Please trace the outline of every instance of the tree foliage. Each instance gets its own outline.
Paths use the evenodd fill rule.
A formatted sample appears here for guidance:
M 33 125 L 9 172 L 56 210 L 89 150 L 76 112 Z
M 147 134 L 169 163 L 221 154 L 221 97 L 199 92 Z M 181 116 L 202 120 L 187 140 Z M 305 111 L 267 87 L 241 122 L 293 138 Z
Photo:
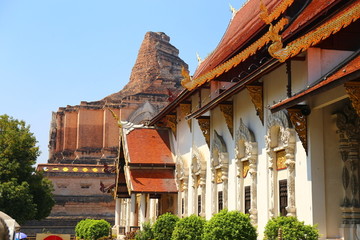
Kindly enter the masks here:
M 295 240 L 299 239 L 308 240 L 316 240 L 320 237 L 316 226 L 306 225 L 301 221 L 300 221 L 295 217 L 290 217 L 280 216 L 269 220 L 265 228 L 264 236 L 265 234 L 265 239 L 270 240 L 277 240 L 278 236 L 279 228 L 281 228 L 282 234 L 283 239 L 290 240 Z
M 75 228 L 75 232 L 77 237 L 81 239 L 90 240 L 95 240 L 103 238 L 108 236 L 111 226 L 106 220 L 100 219 L 102 220 L 89 219 L 85 219 L 78 222 Z
M 256 240 L 257 236 L 256 229 L 251 225 L 249 216 L 245 214 L 238 211 L 228 211 L 226 208 L 213 216 L 210 220 L 205 223 L 203 239 L 206 240 L 231 240 L 235 239 L 244 240 Z
M 172 234 L 175 227 L 176 223 L 179 219 L 176 215 L 170 213 L 166 213 L 164 214 L 159 216 L 159 217 L 156 221 L 153 226 L 154 239 L 157 240 L 167 240 L 171 239 Z
M 194 215 L 191 215 L 191 216 L 180 219 L 176 224 L 175 228 L 172 235 L 172 240 L 201 240 L 202 238 L 205 221 L 202 217 Z
M 50 181 L 44 178 L 42 174 L 36 172 L 33 166 L 36 162 L 36 160 L 40 153 L 39 149 L 36 145 L 37 141 L 30 129 L 23 121 L 16 120 L 6 115 L 0 115 L 0 210 L 15 218 L 20 224 L 27 220 L 35 219 L 39 220 L 48 216 L 54 203 L 52 193 L 53 187 Z
M 142 223 L 142 230 L 137 231 L 135 237 L 136 240 L 150 240 L 154 239 L 154 236 L 151 223 L 149 221 Z

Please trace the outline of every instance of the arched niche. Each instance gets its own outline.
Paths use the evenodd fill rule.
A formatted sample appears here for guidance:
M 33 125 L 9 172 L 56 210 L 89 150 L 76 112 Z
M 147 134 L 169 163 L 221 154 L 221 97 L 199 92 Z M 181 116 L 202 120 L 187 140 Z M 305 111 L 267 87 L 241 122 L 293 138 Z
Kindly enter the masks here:
M 295 131 L 292 127 L 291 123 L 285 111 L 279 111 L 268 116 L 267 123 L 267 135 L 265 136 L 266 144 L 266 150 L 268 157 L 268 172 L 269 170 L 268 178 L 270 194 L 269 199 L 269 213 L 270 217 L 274 217 L 279 211 L 281 215 L 292 216 L 296 216 L 295 195 L 295 154 L 296 136 Z M 286 207 L 281 207 L 282 200 L 280 197 L 280 191 L 284 192 L 282 195 L 286 194 Z M 280 171 L 286 171 L 286 174 L 282 174 L 282 178 Z
M 228 198 L 228 175 L 229 161 L 229 157 L 225 141 L 217 132 L 215 129 L 214 131 L 213 139 L 211 147 L 211 161 L 212 183 L 213 184 L 212 191 L 212 213 L 215 213 L 223 208 L 227 208 Z
M 240 118 L 240 123 L 238 128 L 235 134 L 235 157 L 237 166 L 237 170 L 238 190 L 237 199 L 238 209 L 243 211 L 243 213 L 247 211 L 246 207 L 247 203 L 245 197 L 248 188 L 250 188 L 250 209 L 248 209 L 248 213 L 250 214 L 250 218 L 253 224 L 257 226 L 257 173 L 258 151 L 258 145 L 252 132 L 243 122 Z M 245 186 L 245 178 L 250 174 L 250 184 Z
M 194 210 L 193 208 L 193 213 L 205 217 L 205 196 L 206 174 L 206 162 L 202 154 L 197 147 L 198 146 L 193 145 L 192 150 L 191 172 L 192 176 L 193 184 L 193 203 Z

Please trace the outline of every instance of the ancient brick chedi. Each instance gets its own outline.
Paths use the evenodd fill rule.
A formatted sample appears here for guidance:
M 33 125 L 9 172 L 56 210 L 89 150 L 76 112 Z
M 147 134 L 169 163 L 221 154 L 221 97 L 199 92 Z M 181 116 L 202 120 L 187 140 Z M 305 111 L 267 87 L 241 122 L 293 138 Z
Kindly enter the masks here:
M 138 54 L 136 62 L 132 70 L 129 83 L 120 91 L 95 102 L 83 102 L 79 105 L 59 108 L 58 112 L 54 113 L 51 125 L 49 152 L 49 163 L 75 163 L 84 164 L 103 163 L 105 162 L 112 163 L 117 154 L 118 142 L 118 131 L 116 122 L 111 113 L 108 109 L 110 109 L 123 120 L 127 120 L 136 123 L 146 122 L 168 103 L 170 95 L 175 95 L 180 92 L 181 70 L 183 65 L 186 69 L 188 65 L 178 57 L 179 51 L 169 43 L 170 39 L 165 33 L 147 32 Z
M 128 84 L 120 91 L 105 97 L 101 100 L 93 102 L 83 102 L 75 106 L 60 107 L 53 115 L 50 132 L 49 151 L 49 159 L 47 164 L 39 164 L 38 170 L 43 170 L 45 174 L 54 184 L 54 195 L 56 203 L 49 217 L 45 220 L 40 222 L 34 221 L 28 223 L 21 228 L 31 235 L 44 229 L 54 233 L 73 233 L 75 224 L 80 220 L 86 218 L 105 219 L 114 222 L 115 203 L 111 195 L 99 191 L 109 188 L 114 183 L 115 175 L 104 169 L 104 164 L 111 165 L 118 156 L 119 142 L 119 128 L 112 112 L 116 114 L 120 119 L 136 123 L 143 123 L 149 120 L 164 107 L 168 104 L 172 97 L 176 95 L 182 90 L 180 85 L 182 67 L 187 68 L 187 64 L 178 57 L 179 51 L 170 44 L 170 39 L 165 33 L 147 32 L 139 51 L 137 59 L 132 71 Z

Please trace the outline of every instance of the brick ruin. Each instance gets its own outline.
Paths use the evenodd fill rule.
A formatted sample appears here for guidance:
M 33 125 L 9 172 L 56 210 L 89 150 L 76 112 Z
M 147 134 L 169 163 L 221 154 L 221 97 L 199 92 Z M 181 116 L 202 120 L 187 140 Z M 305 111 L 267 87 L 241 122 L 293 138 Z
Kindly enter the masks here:
M 79 220 L 86 218 L 105 219 L 113 223 L 114 219 L 115 204 L 113 199 L 110 195 L 100 191 L 100 183 L 106 187 L 114 184 L 115 174 L 104 171 L 104 164 L 111 165 L 118 156 L 119 142 L 119 129 L 110 109 L 121 119 L 137 123 L 144 123 L 149 120 L 168 104 L 172 97 L 177 95 L 181 90 L 181 67 L 189 68 L 187 64 L 178 57 L 179 50 L 170 44 L 170 38 L 163 32 L 147 32 L 142 43 L 128 83 L 121 91 L 105 97 L 99 101 L 91 102 L 82 101 L 80 105 L 60 107 L 57 112 L 53 113 L 50 130 L 49 151 L 49 159 L 47 164 L 39 164 L 38 170 L 44 170 L 45 175 L 54 183 L 54 195 L 56 203 L 49 217 L 41 221 L 28 221 L 21 229 L 30 236 L 47 230 L 53 233 L 74 233 L 74 227 Z

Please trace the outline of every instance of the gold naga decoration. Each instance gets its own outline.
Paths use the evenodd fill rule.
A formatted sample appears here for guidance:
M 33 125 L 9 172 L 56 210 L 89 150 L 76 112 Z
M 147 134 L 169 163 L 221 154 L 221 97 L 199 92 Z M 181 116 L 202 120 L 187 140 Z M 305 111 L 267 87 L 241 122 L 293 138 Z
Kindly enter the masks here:
M 269 24 L 274 20 L 278 18 L 281 14 L 285 12 L 288 7 L 291 6 L 294 1 L 295 0 L 285 0 L 283 1 L 269 14 L 268 10 L 262 0 L 260 0 L 260 6 L 261 12 L 259 15 L 262 20 L 267 24 Z
M 184 77 L 181 83 L 183 87 L 189 90 L 192 90 L 201 85 L 213 79 L 235 67 L 239 64 L 244 61 L 249 57 L 253 55 L 260 49 L 273 39 L 273 33 L 269 31 L 267 33 L 248 47 L 238 54 L 224 63 L 218 66 L 212 70 L 202 75 L 195 79 L 192 79 L 189 74 L 184 68 L 182 71 L 182 76 Z M 260 18 L 264 20 L 268 24 L 279 17 L 295 0 L 284 0 L 269 14 L 267 9 L 261 0 L 260 5 L 260 10 L 261 8 Z M 281 31 L 288 22 L 287 18 L 283 18 L 270 30 L 277 32 Z
M 216 67 L 212 70 L 202 75 L 195 79 L 193 79 L 189 76 L 189 72 L 184 68 L 182 68 L 182 73 L 183 79 L 181 83 L 183 87 L 189 90 L 192 90 L 201 85 L 213 79 L 235 67 L 239 64 L 244 61 L 249 57 L 253 55 L 260 49 L 273 39 L 271 39 L 271 34 L 272 33 L 268 32 L 248 47 L 246 48 L 235 56 L 224 63 Z M 277 32 L 281 31 L 288 22 L 287 18 L 282 18 L 277 24 L 273 26 L 273 31 L 277 31 Z
M 352 105 L 356 112 L 359 117 L 360 117 L 360 82 L 356 81 L 358 82 L 348 82 L 344 84 L 346 91 L 348 94 L 351 101 Z
M 291 57 L 296 55 L 306 50 L 310 47 L 329 37 L 331 35 L 336 33 L 349 25 L 360 17 L 360 3 L 356 2 L 348 7 L 343 11 L 332 18 L 314 30 L 295 40 L 291 42 L 284 48 L 283 47 L 282 39 L 280 34 L 278 30 L 271 26 L 270 25 L 271 36 L 273 43 L 268 49 L 271 56 L 277 59 L 281 62 L 284 62 Z

